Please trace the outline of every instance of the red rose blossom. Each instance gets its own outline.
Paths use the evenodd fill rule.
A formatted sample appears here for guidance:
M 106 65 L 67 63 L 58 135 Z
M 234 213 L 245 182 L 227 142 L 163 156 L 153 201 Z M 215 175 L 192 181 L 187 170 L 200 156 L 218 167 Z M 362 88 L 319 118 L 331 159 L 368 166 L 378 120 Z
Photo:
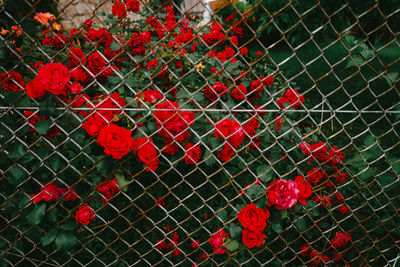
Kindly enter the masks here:
M 89 55 L 88 60 L 89 69 L 95 74 L 97 74 L 103 70 L 104 70 L 106 66 L 106 62 L 103 56 L 97 51 Z
M 335 237 L 331 240 L 330 241 L 332 247 L 337 248 L 345 246 L 351 239 L 351 235 L 349 233 L 337 232 Z
M 256 231 L 253 231 L 246 228 L 244 228 L 242 232 L 242 240 L 245 245 L 249 248 L 258 247 L 262 245 L 266 236 L 264 233 Z
M 243 141 L 245 137 L 244 131 L 242 129 L 240 125 L 236 120 L 232 120 L 227 118 L 217 123 L 214 132 L 216 138 L 222 138 L 226 140 L 231 145 L 235 148 L 237 148 Z
M 138 136 L 138 139 L 133 141 L 132 145 L 132 149 L 137 152 L 136 153 L 138 157 L 146 166 L 146 171 L 150 171 L 150 170 L 154 171 L 158 168 L 159 162 L 159 160 L 156 148 L 151 138 Z
M 298 197 L 298 201 L 303 205 L 307 205 L 306 198 L 310 197 L 312 194 L 312 189 L 309 183 L 308 184 L 302 176 L 296 176 L 295 179 L 295 181 L 298 185 L 299 192 Z
M 48 63 L 48 64 L 41 66 L 35 79 L 41 85 L 43 90 L 47 91 L 55 95 L 66 95 L 67 84 L 70 80 L 70 74 L 68 71 L 67 67 L 60 63 Z
M 85 205 L 84 206 L 80 206 L 76 213 L 75 217 L 77 225 L 79 223 L 80 223 L 84 225 L 88 225 L 92 219 L 93 220 L 95 217 L 94 212 L 89 206 Z
M 114 180 L 109 180 L 101 182 L 96 188 L 98 192 L 100 192 L 104 198 L 102 199 L 101 199 L 103 203 L 105 203 L 113 197 L 120 189 L 116 178 L 112 179 Z
M 239 86 L 234 89 L 231 93 L 230 96 L 236 100 L 243 100 L 245 97 L 247 93 L 247 91 L 246 87 L 243 86 L 243 84 L 239 84 Z
M 191 164 L 195 164 L 196 163 L 201 159 L 202 153 L 201 149 L 199 145 L 195 145 L 191 143 L 187 143 L 185 147 L 185 155 L 184 160 L 185 158 L 185 163 L 189 165 Z
M 13 71 L 7 71 L 9 72 L 0 74 L 0 83 L 5 91 L 23 91 L 25 85 L 25 81 L 23 79 L 21 74 L 17 72 Z
M 212 245 L 213 250 L 215 254 L 224 254 L 226 251 L 226 249 L 224 245 L 225 240 L 228 238 L 228 234 L 220 228 L 219 227 L 219 231 L 212 236 L 209 240 L 208 242 Z
M 43 96 L 47 93 L 43 88 L 40 82 L 36 79 L 35 79 L 26 84 L 26 93 L 29 97 L 34 98 L 39 98 Z
M 206 87 L 203 92 L 207 99 L 213 102 L 213 101 L 217 100 L 217 98 L 221 97 L 227 93 L 228 91 L 228 87 L 226 87 L 223 83 L 219 82 L 217 82 L 211 87 Z
M 138 12 L 140 8 L 140 2 L 137 0 L 124 0 L 126 4 L 128 10 L 134 12 Z
M 131 148 L 133 142 L 133 138 L 131 136 L 131 131 L 127 129 L 117 126 L 114 124 L 110 124 L 102 129 L 99 134 L 97 141 L 104 149 L 104 153 L 111 155 L 115 159 L 120 159 L 127 154 Z
M 127 16 L 127 11 L 125 5 L 117 0 L 116 0 L 114 4 L 112 6 L 112 14 L 117 17 L 119 18 L 123 18 Z
M 252 203 L 241 209 L 238 214 L 238 219 L 241 223 L 244 228 L 248 228 L 249 230 L 257 232 L 261 232 L 265 229 L 266 225 L 266 222 L 269 216 L 269 211 L 268 213 L 264 210 L 260 208 L 257 207 Z
M 297 203 L 299 191 L 297 183 L 293 181 L 289 180 L 278 179 L 273 181 L 269 184 L 268 193 L 267 192 L 268 198 L 268 206 L 275 205 L 277 209 L 287 209 L 293 207 Z

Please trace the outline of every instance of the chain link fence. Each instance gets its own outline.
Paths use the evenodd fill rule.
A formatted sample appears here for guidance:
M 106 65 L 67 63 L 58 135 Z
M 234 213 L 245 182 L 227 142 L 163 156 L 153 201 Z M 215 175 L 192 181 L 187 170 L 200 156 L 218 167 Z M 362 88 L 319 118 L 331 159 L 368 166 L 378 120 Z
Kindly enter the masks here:
M 399 24 L 400 8 L 396 1 L 290 1 L 272 0 L 231 2 L 227 1 L 140 2 L 140 10 L 119 16 L 115 1 L 1 1 L 1 21 L 0 49 L 2 80 L 0 124 L 1 153 L 0 204 L 0 258 L 3 266 L 92 266 L 96 264 L 111 266 L 181 266 L 348 265 L 396 266 L 400 251 L 399 183 L 400 165 L 400 96 L 398 87 L 400 64 Z M 265 205 L 271 199 L 269 190 L 274 179 L 292 180 L 297 176 L 306 177 L 314 190 L 306 205 L 299 204 L 284 211 L 267 206 L 271 213 L 262 245 L 253 248 L 240 244 L 234 248 L 232 240 L 239 240 L 237 214 L 247 204 Z M 78 64 L 67 66 L 71 74 L 78 69 L 88 74 L 78 91 L 89 94 L 82 98 L 60 94 L 46 98 L 26 96 L 28 81 L 40 74 L 38 62 L 61 62 L 66 66 L 74 57 Z M 122 124 L 134 133 L 135 143 L 145 137 L 152 138 L 136 146 L 136 152 L 117 160 L 106 155 L 95 124 L 88 125 L 94 110 L 108 123 Z M 160 32 L 150 30 L 152 41 L 132 44 L 123 38 L 127 27 L 139 34 L 147 29 L 151 16 L 162 19 L 175 15 L 173 25 L 162 24 Z M 42 25 L 33 19 L 37 12 L 52 12 L 68 34 L 51 27 L 45 32 Z M 318 153 L 323 145 L 336 152 L 344 152 L 344 159 L 328 166 Z M 222 42 L 207 42 L 205 34 L 222 34 L 240 64 L 226 56 L 227 50 L 218 50 Z M 88 204 L 96 217 L 84 226 L 75 221 L 79 207 Z M 79 46 L 91 55 L 99 53 L 96 62 L 103 60 L 111 67 L 98 70 L 76 51 Z M 217 253 L 209 240 L 224 228 L 229 238 L 222 238 L 227 253 Z M 330 187 L 309 181 L 315 171 L 323 173 L 326 183 L 342 174 L 347 178 Z M 332 248 L 332 240 L 338 232 L 351 233 L 351 242 L 342 249 Z M 50 183 L 57 184 L 57 197 L 47 192 L 47 199 L 39 193 Z M 157 157 L 140 154 L 150 143 L 155 146 Z M 218 122 L 236 117 L 240 123 L 217 128 Z M 72 37 L 80 31 L 89 35 L 90 29 L 102 36 L 90 38 Z M 219 81 L 226 83 L 230 93 L 226 94 L 213 86 Z M 107 193 L 98 189 L 105 181 L 114 181 L 120 189 L 108 184 Z M 159 106 L 161 99 L 175 99 L 176 106 Z M 193 30 L 193 36 L 175 45 L 188 29 Z M 188 156 L 189 143 L 202 149 Z M 76 192 L 76 200 L 66 200 L 72 187 Z M 23 83 L 10 70 L 26 74 Z M 155 113 L 175 111 L 172 119 Z M 255 79 L 265 84 L 251 92 Z M 168 126 L 169 120 L 179 120 L 185 126 L 178 125 Z M 207 53 L 200 54 L 193 43 L 206 48 Z M 275 78 L 267 86 L 261 76 Z M 246 93 L 234 92 L 240 85 L 247 88 Z M 101 35 L 99 29 L 107 29 L 112 36 Z M 136 1 L 116 1 L 125 6 Z M 143 45 L 147 51 L 131 52 Z M 153 90 L 149 101 L 144 91 Z M 63 76 L 56 76 L 55 81 L 62 83 Z M 259 126 L 248 129 L 256 119 Z M 173 35 L 169 27 L 180 28 Z M 175 53 L 176 46 L 187 50 Z M 191 29 L 188 20 L 197 22 Z M 304 249 L 304 244 L 310 245 L 312 250 Z M 115 92 L 122 96 L 110 98 Z

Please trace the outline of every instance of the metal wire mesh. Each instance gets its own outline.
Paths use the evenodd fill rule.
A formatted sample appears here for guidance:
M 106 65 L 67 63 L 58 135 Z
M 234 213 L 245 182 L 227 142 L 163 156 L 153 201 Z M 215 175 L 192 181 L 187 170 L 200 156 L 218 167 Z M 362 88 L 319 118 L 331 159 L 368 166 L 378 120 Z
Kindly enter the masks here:
M 16 105 L 2 106 L 0 116 L 2 161 L 20 143 L 24 149 L 12 164 L 1 168 L 1 227 L 0 254 L 5 265 L 121 265 L 158 266 L 203 264 L 232 266 L 285 265 L 310 265 L 313 261 L 302 256 L 299 247 L 306 242 L 314 246 L 327 243 L 345 225 L 352 236 L 352 245 L 342 252 L 346 255 L 339 264 L 370 265 L 395 265 L 399 256 L 399 179 L 399 94 L 396 70 L 400 69 L 400 48 L 398 40 L 400 8 L 394 4 L 389 10 L 382 2 L 372 1 L 359 6 L 344 0 L 331 5 L 322 1 L 253 1 L 250 8 L 243 8 L 244 3 L 219 2 L 224 6 L 213 9 L 211 3 L 184 1 L 184 4 L 169 2 L 157 7 L 142 1 L 141 6 L 155 13 L 169 4 L 183 14 L 176 24 L 183 23 L 185 17 L 204 12 L 211 20 L 202 20 L 198 27 L 199 32 L 215 21 L 223 22 L 232 13 L 238 18 L 247 38 L 236 49 L 235 54 L 246 66 L 246 73 L 254 75 L 256 62 L 249 62 L 239 51 L 246 46 L 256 47 L 271 64 L 268 75 L 282 77 L 280 90 L 275 93 L 265 90 L 268 99 L 264 113 L 284 116 L 286 126 L 275 132 L 277 118 L 271 115 L 261 126 L 255 137 L 268 137 L 268 146 L 256 149 L 258 157 L 244 158 L 237 153 L 238 164 L 235 169 L 214 154 L 227 143 L 211 146 L 209 141 L 214 132 L 214 127 L 204 132 L 194 130 L 190 132 L 207 151 L 201 161 L 188 171 L 180 167 L 183 157 L 173 158 L 158 149 L 158 154 L 165 167 L 162 172 L 147 172 L 141 168 L 137 171 L 131 158 L 122 158 L 117 168 L 104 176 L 112 179 L 119 170 L 131 176 L 128 191 L 120 190 L 106 205 L 95 208 L 98 226 L 76 230 L 86 235 L 78 240 L 79 246 L 69 251 L 60 251 L 50 246 L 43 246 L 40 236 L 49 231 L 39 226 L 27 226 L 19 222 L 33 205 L 29 202 L 22 204 L 23 196 L 28 198 L 50 180 L 65 186 L 89 188 L 100 181 L 92 175 L 100 169 L 113 167 L 104 155 L 95 158 L 90 147 L 97 142 L 94 138 L 89 144 L 81 143 L 81 125 L 68 125 L 59 121 L 67 115 L 83 124 L 90 116 L 79 117 L 76 113 L 93 108 L 78 108 L 59 97 L 58 115 L 50 117 L 50 129 L 58 129 L 57 141 L 44 136 L 27 137 L 31 122 L 25 119 L 25 110 L 38 111 L 41 103 L 33 99 L 31 106 Z M 260 199 L 241 194 L 249 180 L 253 181 L 263 175 L 284 178 L 294 177 L 313 157 L 297 160 L 298 146 L 284 147 L 280 141 L 290 134 L 305 142 L 317 135 L 326 143 L 336 145 L 349 156 L 340 171 L 352 178 L 336 187 L 344 196 L 351 213 L 329 222 L 330 214 L 314 214 L 322 203 L 313 208 L 299 207 L 305 215 L 297 216 L 278 233 L 270 232 L 262 248 L 252 250 L 242 247 L 225 258 L 219 258 L 207 249 L 209 239 L 219 228 L 233 223 L 235 219 L 223 220 L 221 214 L 238 214 L 238 202 Z M 194 63 L 189 55 L 183 55 L 197 67 L 183 75 L 173 72 L 173 60 L 154 53 L 154 57 L 165 66 L 170 79 L 178 81 L 174 87 L 182 91 L 181 111 L 196 112 L 195 122 L 204 119 L 212 122 L 236 114 L 254 114 L 254 109 L 242 108 L 248 100 L 228 104 L 202 106 L 196 103 L 197 93 L 179 83 L 180 79 L 189 79 L 193 71 L 202 77 L 201 93 L 214 79 L 203 74 L 200 67 L 209 60 L 205 55 Z M 104 19 L 98 12 L 110 12 L 112 1 L 97 2 L 71 0 L 58 2 L 58 19 L 70 27 L 79 27 L 88 18 L 100 24 Z M 105 108 L 127 118 L 128 124 L 145 136 L 154 137 L 164 129 L 148 124 L 154 131 L 137 127 L 149 118 L 154 110 L 151 105 L 133 106 L 133 96 L 124 107 Z M 96 78 L 85 88 L 96 87 L 106 95 L 119 91 L 122 85 L 135 96 L 149 88 L 164 92 L 162 85 L 152 82 L 138 89 L 130 84 L 129 78 L 138 68 L 134 67 L 127 73 L 113 72 L 119 79 L 108 89 Z M 6 7 L 11 1 L 1 3 L 1 17 L 15 25 L 28 25 L 41 2 L 24 0 L 17 16 Z M 299 108 L 282 111 L 275 102 L 291 86 L 299 86 L 306 100 Z M 29 53 L 23 54 L 7 42 L 8 36 L 1 35 L 2 43 L 17 63 L 2 67 L 2 72 L 23 67 L 35 75 L 37 71 L 30 63 Z M 65 212 L 65 219 L 53 223 L 68 230 L 68 220 L 74 218 L 76 210 L 64 201 L 47 204 L 46 214 Z M 174 250 L 164 251 L 157 249 L 158 240 L 173 241 L 171 233 L 178 233 L 182 238 L 176 245 L 184 255 L 179 258 L 173 257 Z M 36 36 L 24 30 L 23 35 L 37 45 L 31 52 L 39 50 L 44 58 L 52 58 L 39 44 Z M 16 170 L 25 174 L 12 188 L 7 182 Z M 270 167 L 259 173 L 252 168 L 257 161 L 267 162 Z M 229 70 L 223 70 L 226 79 L 235 83 L 237 75 Z M 357 49 L 374 52 L 360 61 Z M 51 147 L 51 154 L 40 154 L 39 146 Z M 200 247 L 186 249 L 194 239 L 200 240 Z M 165 148 L 176 146 L 184 152 L 185 148 L 181 143 L 170 143 Z M 224 24 L 223 33 L 231 33 L 235 27 Z M 247 153 L 248 146 L 237 148 L 230 146 L 236 152 Z M 79 201 L 83 204 L 95 194 L 80 196 Z M 28 156 L 38 163 L 31 166 L 23 161 Z M 68 53 L 68 46 L 61 46 L 57 54 Z M 275 150 L 284 151 L 283 155 L 270 158 Z M 309 130 L 305 133 L 297 130 L 298 125 Z M 345 40 L 349 34 L 357 35 L 356 39 Z M 77 168 L 76 162 L 91 163 Z M 111 59 L 101 55 L 109 62 L 116 60 L 118 55 Z M 331 212 L 338 212 L 340 206 L 334 206 Z M 301 221 L 307 221 L 311 227 L 304 227 Z M 134 59 L 132 55 L 122 52 L 123 56 Z M 86 69 L 95 78 L 101 76 Z M 280 167 L 283 163 L 288 166 L 283 172 Z M 145 116 L 137 117 L 137 112 L 144 112 Z M 38 173 L 46 173 L 47 177 L 38 177 Z M 208 162 L 217 162 L 210 169 Z M 13 212 L 2 212 L 11 207 Z M 71 176 L 68 181 L 60 177 Z M 321 251 L 329 250 L 325 244 Z M 106 98 L 98 100 L 104 104 Z

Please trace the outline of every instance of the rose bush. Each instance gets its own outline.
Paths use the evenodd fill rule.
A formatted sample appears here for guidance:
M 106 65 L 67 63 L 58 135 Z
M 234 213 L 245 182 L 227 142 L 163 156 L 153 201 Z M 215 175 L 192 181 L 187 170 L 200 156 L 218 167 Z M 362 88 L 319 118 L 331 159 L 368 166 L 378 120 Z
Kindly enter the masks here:
M 348 216 L 352 209 L 345 201 L 348 193 L 342 185 L 351 178 L 344 169 L 345 152 L 316 135 L 311 118 L 293 110 L 305 108 L 307 100 L 299 88 L 286 84 L 261 52 L 253 53 L 242 43 L 243 29 L 237 25 L 226 30 L 221 23 L 214 22 L 208 27 L 196 27 L 197 21 L 187 17 L 178 18 L 170 5 L 160 9 L 158 14 L 152 14 L 145 8 L 140 12 L 141 18 L 134 22 L 127 18 L 128 12 L 139 12 L 140 2 L 135 0 L 116 0 L 104 21 L 107 27 L 96 26 L 89 20 L 80 27 L 67 32 L 60 31 L 50 15 L 37 17 L 36 44 L 21 35 L 23 42 L 21 53 L 28 50 L 36 61 L 29 62 L 29 68 L 21 67 L 0 74 L 2 105 L 14 106 L 17 112 L 6 114 L 0 130 L 3 137 L 17 136 L 4 144 L 2 167 L 6 177 L 3 195 L 14 196 L 13 205 L 21 211 L 15 223 L 21 229 L 37 228 L 31 239 L 50 255 L 52 248 L 72 251 L 79 261 L 90 262 L 90 255 L 80 252 L 82 246 L 91 251 L 99 252 L 99 258 L 110 264 L 116 253 L 123 256 L 115 261 L 126 263 L 178 264 L 183 261 L 221 265 L 233 256 L 235 263 L 243 264 L 253 257 L 264 263 L 262 251 L 277 254 L 277 263 L 343 263 L 359 257 L 355 248 L 338 253 L 335 249 L 345 246 L 353 246 L 349 233 L 345 235 L 334 227 L 343 216 Z M 318 237 L 328 231 L 337 236 L 329 242 Z M 4 218 L 14 218 L 16 211 L 7 206 Z M 100 253 L 107 243 L 115 253 Z M 7 235 L 7 240 L 18 241 L 12 233 Z M 329 244 L 329 251 L 314 250 Z M 28 253 L 29 246 L 19 249 Z M 287 251 L 277 240 L 283 240 Z M 18 108 L 29 109 L 21 113 Z

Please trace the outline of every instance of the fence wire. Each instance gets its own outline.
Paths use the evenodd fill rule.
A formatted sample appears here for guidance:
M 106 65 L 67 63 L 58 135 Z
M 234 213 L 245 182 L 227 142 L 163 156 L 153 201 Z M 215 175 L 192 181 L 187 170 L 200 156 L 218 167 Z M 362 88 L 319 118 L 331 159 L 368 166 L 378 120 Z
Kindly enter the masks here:
M 222 23 L 225 36 L 238 27 L 227 22 L 232 14 L 243 30 L 243 41 L 235 47 L 235 55 L 242 60 L 246 74 L 257 76 L 255 64 L 240 55 L 240 48 L 248 47 L 251 53 L 261 51 L 259 59 L 271 62 L 267 76 L 281 77 L 279 90 L 275 92 L 263 91 L 268 97 L 262 112 L 276 115 L 263 119 L 252 109 L 245 107 L 251 102 L 246 98 L 240 102 L 199 105 L 197 95 L 213 83 L 212 78 L 195 68 L 182 75 L 170 66 L 174 61 L 155 52 L 144 57 L 142 63 L 155 58 L 165 66 L 170 79 L 179 82 L 166 92 L 162 84 L 152 82 L 138 89 L 126 82 L 139 68 L 133 67 L 126 73 L 113 72 L 118 81 L 107 89 L 97 74 L 84 67 L 94 78 L 82 91 L 95 88 L 107 95 L 124 89 L 133 94 L 124 106 L 100 107 L 108 98 L 100 99 L 96 111 L 114 111 L 143 136 L 154 138 L 162 131 L 174 130 L 146 123 L 155 111 L 171 111 L 149 105 L 133 106 L 139 93 L 151 88 L 166 94 L 177 88 L 183 91 L 180 111 L 197 113 L 194 123 L 204 119 L 211 122 L 236 114 L 252 114 L 240 127 L 255 117 L 263 122 L 253 137 L 246 134 L 246 138 L 269 138 L 266 147 L 255 147 L 258 156 L 244 158 L 251 146 L 237 147 L 227 143 L 211 145 L 209 136 L 214 135 L 214 127 L 203 131 L 192 130 L 191 134 L 203 148 L 203 158 L 190 169 L 182 169 L 183 156 L 173 157 L 164 152 L 167 148 L 185 150 L 183 143 L 168 143 L 162 150 L 156 147 L 163 169 L 149 172 L 130 158 L 123 158 L 114 167 L 105 155 L 93 149 L 96 143 L 95 137 L 88 143 L 82 142 L 81 125 L 89 119 L 90 115 L 78 116 L 79 112 L 91 111 L 94 107 L 78 107 L 58 96 L 57 115 L 51 115 L 49 129 L 57 129 L 57 141 L 44 135 L 29 136 L 34 125 L 26 117 L 26 110 L 37 112 L 44 106 L 38 99 L 30 99 L 31 105 L 25 106 L 1 92 L 0 121 L 1 157 L 4 162 L 1 169 L 0 255 L 3 266 L 92 266 L 96 264 L 107 266 L 190 266 L 195 265 L 216 266 L 319 265 L 312 258 L 303 256 L 299 247 L 306 242 L 322 252 L 328 251 L 328 244 L 337 232 L 350 232 L 353 243 L 342 252 L 345 256 L 335 264 L 396 266 L 400 254 L 399 233 L 400 115 L 399 95 L 400 47 L 398 39 L 400 8 L 396 1 L 386 3 L 378 1 L 338 1 L 331 3 L 320 1 L 290 1 L 264 0 L 233 3 L 225 1 L 212 2 L 194 1 L 152 3 L 141 1 L 141 7 L 155 14 L 170 4 L 175 10 L 178 24 L 184 24 L 185 18 L 199 16 L 197 30 L 204 31 L 215 21 Z M 251 196 L 241 193 L 250 182 L 254 183 L 263 176 L 291 179 L 304 169 L 313 156 L 298 160 L 298 145 L 284 146 L 281 141 L 288 135 L 311 144 L 315 134 L 326 144 L 335 145 L 346 154 L 340 172 L 348 173 L 348 179 L 337 186 L 336 192 L 342 192 L 350 212 L 333 218 L 340 208 L 337 204 L 328 213 L 318 212 L 324 201 L 299 208 L 303 214 L 290 210 L 288 216 L 294 219 L 269 232 L 261 248 L 251 249 L 241 246 L 238 250 L 228 252 L 225 258 L 212 252 L 208 239 L 220 229 L 234 224 L 241 204 L 259 200 L 263 196 Z M 41 224 L 26 224 L 25 218 L 34 206 L 30 196 L 51 181 L 64 187 L 91 188 L 100 182 L 100 177 L 95 177 L 101 168 L 113 170 L 103 176 L 110 180 L 121 171 L 129 178 L 127 191 L 120 189 L 106 205 L 94 207 L 97 224 L 78 227 L 74 224 L 76 208 L 66 201 L 49 202 L 45 208 L 47 223 L 52 223 L 58 231 L 75 232 L 80 236 L 75 247 L 64 251 L 50 245 L 41 237 L 50 231 Z M 37 12 L 49 7 L 65 29 L 83 28 L 82 23 L 91 18 L 96 24 L 111 30 L 113 26 L 103 24 L 101 12 L 110 13 L 114 1 L 34 1 L 22 0 L 16 10 L 12 1 L 0 1 L 1 26 L 14 25 L 24 26 L 36 23 L 32 19 Z M 9 63 L 2 65 L 2 72 L 24 68 L 36 75 L 29 52 L 40 51 L 42 58 L 51 61 L 52 54 L 43 48 L 34 32 L 24 31 L 22 35 L 36 45 L 24 53 L 10 45 L 11 35 L 0 35 L 2 50 L 10 52 L 0 56 Z M 288 88 L 297 88 L 306 100 L 298 109 L 282 109 L 275 102 Z M 225 144 L 235 151 L 236 168 L 220 159 L 216 154 Z M 204 84 L 195 92 L 178 81 L 190 78 L 190 73 L 198 73 Z M 199 69 L 210 60 L 207 56 L 195 60 L 184 54 L 185 58 Z M 164 240 L 179 248 L 181 254 L 177 258 L 175 250 L 159 249 L 158 244 Z M 78 202 L 83 205 L 95 197 L 93 193 L 78 196 Z M 223 70 L 226 79 L 234 83 L 238 80 L 231 70 Z M 253 168 L 260 160 L 270 167 L 260 172 Z M 69 125 L 60 121 L 67 116 L 81 124 Z M 283 116 L 286 124 L 276 131 L 278 116 Z M 24 177 L 11 186 L 8 180 L 17 175 Z M 68 54 L 68 47 L 63 45 L 56 54 Z M 121 55 L 117 54 L 112 58 L 101 56 L 111 64 Z M 139 20 L 140 16 L 130 14 L 126 20 Z M 199 245 L 188 249 L 193 240 L 199 240 Z M 276 160 L 272 151 L 284 151 Z M 271 218 L 271 225 L 277 227 L 278 218 Z M 124 57 L 136 60 L 131 54 L 121 52 Z M 218 46 L 203 43 L 211 51 Z M 43 154 L 41 148 L 51 149 L 51 153 Z M 180 241 L 174 240 L 173 233 L 179 233 Z M 61 212 L 65 214 L 62 220 L 55 215 Z M 79 168 L 79 162 L 86 163 Z

